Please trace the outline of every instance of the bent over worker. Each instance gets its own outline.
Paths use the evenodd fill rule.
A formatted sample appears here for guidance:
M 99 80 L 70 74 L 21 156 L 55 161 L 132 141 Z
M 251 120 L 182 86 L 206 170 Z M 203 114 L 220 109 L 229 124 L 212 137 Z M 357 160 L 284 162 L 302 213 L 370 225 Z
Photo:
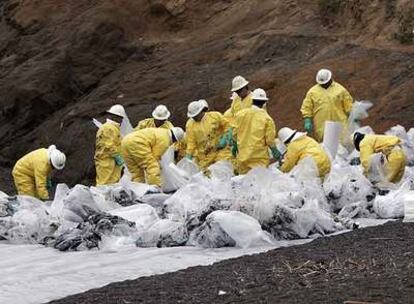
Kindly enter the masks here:
M 318 142 L 317 142 L 312 138 L 306 135 L 306 133 L 298 132 L 287 127 L 284 127 L 278 132 L 278 139 L 286 145 L 287 149 L 281 168 L 281 172 L 290 172 L 299 162 L 307 157 L 311 157 L 314 161 L 319 171 L 319 177 L 323 178 L 330 172 L 331 166 L 331 162 L 328 155 Z
M 395 136 L 377 135 L 367 135 L 357 132 L 354 133 L 353 140 L 356 150 L 360 152 L 360 159 L 366 175 L 368 174 L 371 157 L 376 153 L 381 153 L 386 157 L 387 161 L 385 165 L 385 171 L 387 180 L 392 183 L 398 183 L 402 178 L 404 174 L 406 163 L 406 157 L 404 152 L 400 146 L 401 142 L 399 138 Z
M 126 116 L 126 112 L 122 105 L 117 104 L 111 107 L 107 112 L 108 117 L 105 124 L 102 125 L 99 129 L 96 136 L 96 144 L 94 160 L 95 160 L 96 176 L 96 185 L 105 185 L 117 183 L 121 177 L 121 169 L 124 163 L 121 153 L 121 135 L 120 128 L 122 121 Z
M 126 163 L 127 167 L 131 174 L 133 182 L 147 183 L 151 185 L 161 186 L 160 165 L 160 160 L 162 156 L 171 144 L 181 140 L 184 136 L 184 131 L 178 127 L 174 127 L 170 130 L 161 128 L 148 128 L 132 132 L 123 138 L 121 145 L 121 151 Z
M 189 117 L 186 126 L 186 135 L 187 145 L 186 156 L 188 159 L 192 159 L 196 156 L 200 168 L 204 171 L 212 164 L 221 160 L 231 160 L 232 158 L 230 148 L 226 146 L 226 143 L 222 144 L 221 142 L 225 137 L 229 127 L 228 121 L 221 113 L 212 111 L 207 113 L 208 107 L 205 100 L 200 100 L 189 103 L 187 116 Z
M 135 130 L 139 130 L 147 128 L 161 128 L 170 129 L 174 126 L 173 125 L 168 119 L 170 118 L 171 114 L 168 109 L 165 105 L 158 105 L 154 110 L 152 113 L 152 118 L 148 118 L 140 121 L 135 129 Z
M 341 85 L 332 79 L 332 72 L 326 69 L 321 69 L 316 76 L 316 80 L 317 84 L 308 91 L 301 107 L 301 111 L 304 121 L 304 127 L 308 134 L 314 134 L 314 138 L 319 142 L 323 140 L 325 121 L 331 121 L 343 123 L 344 131 L 347 127 L 347 120 L 352 108 L 353 99 L 349 92 Z
M 233 134 L 236 146 L 233 150 L 237 153 L 237 165 L 239 174 L 244 174 L 253 168 L 260 166 L 265 167 L 269 165 L 270 159 L 268 150 L 270 147 L 274 159 L 279 160 L 280 154 L 275 145 L 276 128 L 273 120 L 263 108 L 268 99 L 264 90 L 259 88 L 253 91 L 252 98 L 252 107 L 241 110 L 236 116 Z
M 49 200 L 49 190 L 51 190 L 52 185 L 50 176 L 53 170 L 53 169 L 62 170 L 65 166 L 66 160 L 66 156 L 53 145 L 50 145 L 48 149 L 42 148 L 29 153 L 18 160 L 13 169 L 12 173 L 17 191 L 19 195 L 28 195 L 43 200 Z

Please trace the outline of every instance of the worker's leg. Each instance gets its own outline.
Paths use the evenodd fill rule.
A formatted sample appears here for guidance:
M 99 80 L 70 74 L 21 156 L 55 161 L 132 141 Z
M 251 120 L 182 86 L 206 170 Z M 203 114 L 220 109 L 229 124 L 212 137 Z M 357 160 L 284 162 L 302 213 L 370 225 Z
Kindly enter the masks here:
M 152 155 L 148 155 L 146 159 L 145 160 L 145 170 L 147 181 L 148 184 L 152 185 L 161 186 L 161 171 L 159 161 Z
M 143 169 L 140 165 L 139 163 L 139 159 L 130 152 L 128 146 L 123 145 L 121 149 L 121 153 L 127 167 L 127 168 L 131 175 L 131 180 L 134 182 L 141 183 L 145 183 L 145 177 Z
M 15 185 L 18 195 L 26 195 L 34 197 L 36 197 L 36 193 L 35 180 L 29 176 L 27 176 L 18 172 L 13 171 L 12 173 Z
M 114 159 L 112 158 L 107 158 L 103 159 L 100 159 L 95 161 L 96 173 L 96 184 L 99 185 L 104 185 L 113 184 L 119 182 L 121 175 L 121 167 L 117 166 Z
M 402 149 L 400 148 L 394 148 L 392 152 L 388 155 L 388 162 L 386 168 L 387 180 L 393 183 L 398 183 L 402 178 L 404 174 L 406 163 L 406 157 Z

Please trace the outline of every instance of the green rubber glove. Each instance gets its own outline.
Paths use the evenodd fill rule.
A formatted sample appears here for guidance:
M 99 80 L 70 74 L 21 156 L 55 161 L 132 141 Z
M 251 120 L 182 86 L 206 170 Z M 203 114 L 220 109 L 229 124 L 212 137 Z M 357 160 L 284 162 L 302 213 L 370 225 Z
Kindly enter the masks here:
M 311 133 L 313 130 L 313 125 L 312 118 L 305 118 L 304 121 L 304 129 L 307 131 L 305 132 Z
M 282 156 L 280 152 L 277 148 L 273 146 L 274 147 L 270 147 L 272 153 L 273 159 L 275 159 L 277 162 L 281 157 Z
M 116 165 L 120 167 L 124 165 L 124 161 L 121 155 L 116 155 L 114 158 Z
M 228 144 L 231 146 L 233 146 L 234 141 L 233 134 L 233 128 L 229 128 L 228 133 L 227 131 L 228 140 Z
M 216 147 L 218 148 L 216 149 L 222 149 L 226 147 L 228 143 L 228 137 L 226 132 L 224 135 L 223 134 L 219 140 L 219 142 Z
M 46 183 L 46 187 L 48 191 L 51 191 L 53 187 L 52 179 L 49 177 L 48 176 Z
M 186 156 L 186 159 L 191 160 L 193 160 L 193 156 L 189 154 L 186 154 L 185 158 Z
M 236 156 L 238 152 L 237 142 L 235 140 L 232 145 L 232 147 L 231 151 L 233 156 L 236 157 Z

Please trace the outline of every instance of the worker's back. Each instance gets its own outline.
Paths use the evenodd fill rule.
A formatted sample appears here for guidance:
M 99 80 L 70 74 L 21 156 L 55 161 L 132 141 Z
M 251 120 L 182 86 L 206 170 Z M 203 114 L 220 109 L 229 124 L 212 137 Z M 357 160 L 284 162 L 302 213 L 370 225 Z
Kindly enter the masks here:
M 235 135 L 237 139 L 238 151 L 237 160 L 243 162 L 252 159 L 269 159 L 268 147 L 274 143 L 276 132 L 275 125 L 273 119 L 269 116 L 265 110 L 254 106 L 240 111 L 236 116 L 235 129 Z
M 122 141 L 122 146 L 134 145 L 136 148 L 141 149 L 142 153 L 152 153 L 155 158 L 159 159 L 171 144 L 171 131 L 167 129 L 161 128 L 148 128 L 135 131 L 127 135 Z

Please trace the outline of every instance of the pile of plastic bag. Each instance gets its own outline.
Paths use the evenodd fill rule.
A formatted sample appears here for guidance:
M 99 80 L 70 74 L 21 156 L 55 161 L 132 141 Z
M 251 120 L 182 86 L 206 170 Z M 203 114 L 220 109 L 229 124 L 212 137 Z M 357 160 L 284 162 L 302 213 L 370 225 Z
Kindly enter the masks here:
M 281 173 L 275 164 L 267 168 L 257 168 L 242 176 L 234 176 L 231 163 L 222 161 L 210 166 L 210 177 L 204 176 L 193 162 L 186 159 L 174 165 L 172 150 L 167 151 L 161 162 L 164 193 L 157 193 L 152 186 L 131 182 L 127 173 L 115 186 L 89 187 L 78 185 L 71 189 L 61 183 L 58 187 L 53 201 L 44 203 L 33 198 L 22 196 L 12 197 L 0 192 L 0 240 L 15 243 L 39 243 L 62 251 L 96 249 L 111 246 L 115 244 L 142 247 L 160 247 L 183 246 L 218 247 L 232 246 L 245 247 L 271 244 L 276 240 L 312 238 L 358 227 L 358 218 L 402 218 L 404 214 L 404 205 L 414 197 L 414 169 L 408 165 L 402 182 L 384 191 L 374 186 L 363 174 L 356 151 L 349 152 L 340 145 L 331 172 L 322 183 L 317 176 L 317 168 L 311 159 L 305 159 L 288 174 Z M 404 128 L 396 126 L 388 132 L 402 138 L 404 147 L 409 159 L 414 157 L 413 139 L 414 131 L 406 132 Z M 368 133 L 373 131 L 369 128 L 365 128 Z

